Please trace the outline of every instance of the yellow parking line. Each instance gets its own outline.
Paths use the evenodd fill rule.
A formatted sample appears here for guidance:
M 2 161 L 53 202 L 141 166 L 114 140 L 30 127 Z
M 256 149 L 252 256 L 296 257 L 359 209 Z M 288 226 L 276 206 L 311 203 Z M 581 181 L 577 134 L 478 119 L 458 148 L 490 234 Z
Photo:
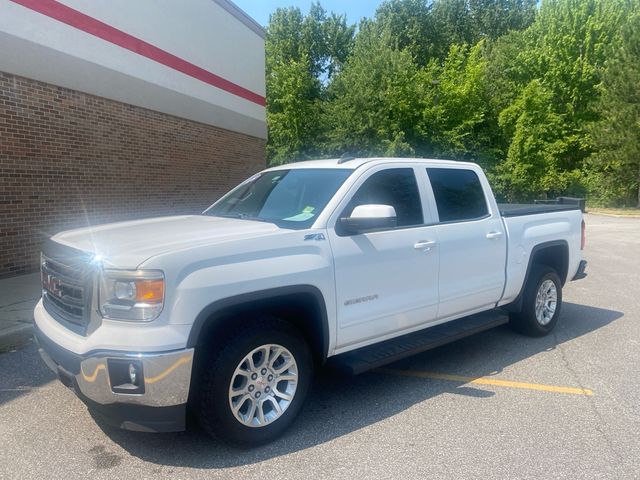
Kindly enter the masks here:
M 85 374 L 85 373 L 81 365 L 81 373 L 85 381 L 92 383 L 95 381 L 100 371 L 106 371 L 106 368 L 104 364 L 99 364 L 95 369 L 93 373 L 90 375 Z
M 145 384 L 150 384 L 155 383 L 163 379 L 181 365 L 191 362 L 191 354 L 186 355 L 181 357 L 175 362 L 166 369 L 159 374 L 153 377 L 145 377 Z
M 524 389 L 560 393 L 591 396 L 594 394 L 593 390 L 573 387 L 567 387 L 511 381 L 485 377 L 470 377 L 432 372 L 399 370 L 380 368 L 373 371 L 380 373 L 399 376 L 426 378 L 466 383 Z

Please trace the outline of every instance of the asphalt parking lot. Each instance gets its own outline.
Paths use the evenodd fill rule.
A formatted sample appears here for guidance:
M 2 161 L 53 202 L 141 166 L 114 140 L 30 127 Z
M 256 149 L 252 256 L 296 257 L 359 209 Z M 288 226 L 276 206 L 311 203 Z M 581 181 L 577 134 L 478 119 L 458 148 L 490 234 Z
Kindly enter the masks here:
M 308 402 L 292 431 L 276 443 L 249 452 L 229 448 L 195 430 L 177 434 L 154 435 L 115 430 L 96 422 L 78 399 L 52 376 L 40 360 L 33 345 L 0 355 L 0 479 L 54 478 L 208 478 L 241 479 L 314 478 L 640 478 L 640 219 L 587 216 L 587 240 L 588 278 L 565 286 L 563 308 L 559 326 L 551 336 L 535 339 L 519 336 L 505 326 L 351 379 L 321 371 Z

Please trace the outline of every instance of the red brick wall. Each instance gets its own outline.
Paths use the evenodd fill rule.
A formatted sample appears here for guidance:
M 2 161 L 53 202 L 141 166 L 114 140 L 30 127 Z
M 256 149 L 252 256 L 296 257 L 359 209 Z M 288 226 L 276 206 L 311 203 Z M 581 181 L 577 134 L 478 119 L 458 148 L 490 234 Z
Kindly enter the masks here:
M 41 241 L 57 232 L 74 227 L 149 216 L 200 212 L 228 189 L 265 166 L 265 144 L 264 140 L 32 80 L 0 72 L 0 278 L 37 270 Z

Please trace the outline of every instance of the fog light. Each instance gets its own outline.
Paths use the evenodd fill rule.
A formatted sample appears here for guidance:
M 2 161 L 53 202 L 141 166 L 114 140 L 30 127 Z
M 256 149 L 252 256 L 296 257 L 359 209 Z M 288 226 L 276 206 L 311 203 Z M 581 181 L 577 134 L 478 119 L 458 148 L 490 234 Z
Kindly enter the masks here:
M 129 376 L 132 384 L 138 386 L 137 379 L 138 378 L 136 366 L 133 364 L 129 364 Z
M 140 360 L 127 359 L 107 359 L 109 378 L 112 391 L 119 394 L 142 394 L 145 392 L 143 364 Z

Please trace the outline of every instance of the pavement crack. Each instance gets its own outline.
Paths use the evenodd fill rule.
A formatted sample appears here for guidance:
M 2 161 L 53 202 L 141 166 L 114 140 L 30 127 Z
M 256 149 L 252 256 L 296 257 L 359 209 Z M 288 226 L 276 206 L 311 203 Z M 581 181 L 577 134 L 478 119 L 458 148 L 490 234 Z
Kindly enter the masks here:
M 620 462 L 625 463 L 625 456 L 620 453 L 610 437 L 601 425 L 606 424 L 605 420 L 598 409 L 593 396 L 586 396 L 587 401 L 591 410 L 597 418 L 597 422 L 594 423 L 594 428 L 601 436 L 613 454 L 617 457 Z M 578 374 L 571 364 L 562 345 L 562 343 L 558 338 L 557 332 L 552 332 L 557 351 L 559 351 L 563 364 L 565 368 L 581 389 L 586 389 L 581 380 Z M 617 465 L 612 466 L 617 467 Z
M 36 297 L 11 303 L 3 305 L 0 305 L 0 310 L 3 310 L 9 307 L 15 306 L 23 303 L 32 302 L 36 301 L 40 299 L 39 295 L 38 297 Z M 20 311 L 20 309 L 16 309 L 18 310 L 4 310 L 9 312 L 14 311 Z M 27 309 L 26 307 L 25 310 Z

